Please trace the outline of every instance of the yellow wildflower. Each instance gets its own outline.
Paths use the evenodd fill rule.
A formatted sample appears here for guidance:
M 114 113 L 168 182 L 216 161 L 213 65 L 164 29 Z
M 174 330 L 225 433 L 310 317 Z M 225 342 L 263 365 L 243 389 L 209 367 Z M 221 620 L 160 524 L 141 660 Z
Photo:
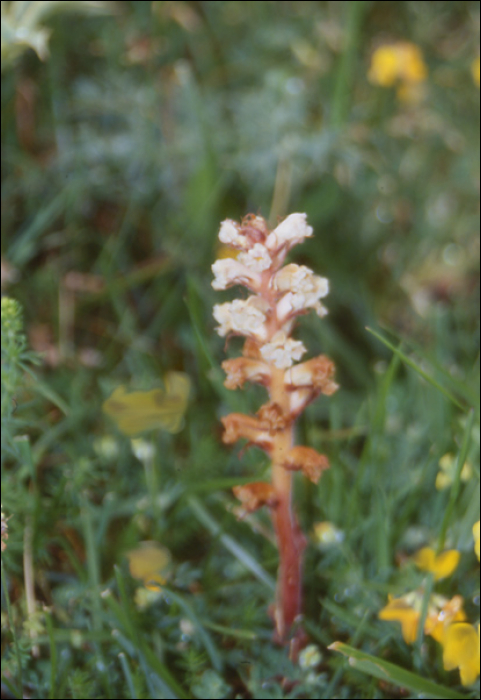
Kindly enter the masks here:
M 478 57 L 472 62 L 471 67 L 471 71 L 473 79 L 475 83 L 479 88 L 480 84 L 480 57 Z
M 418 568 L 424 571 L 433 572 L 435 580 L 439 580 L 448 577 L 454 572 L 458 565 L 460 558 L 460 553 L 456 550 L 447 550 L 437 555 L 432 548 L 426 547 L 420 550 L 414 555 L 413 559 Z
M 129 551 L 126 555 L 129 561 L 129 567 L 130 573 L 133 577 L 142 581 L 147 589 L 154 591 L 160 590 L 160 586 L 165 585 L 169 575 L 169 571 L 171 563 L 171 556 L 169 550 L 156 542 L 150 541 L 140 542 L 135 549 Z
M 473 529 L 474 545 L 474 549 L 479 562 L 480 558 L 480 521 L 478 520 L 474 525 L 472 531 Z
M 147 391 L 138 391 L 127 393 L 125 387 L 119 386 L 103 404 L 103 411 L 114 420 L 121 431 L 131 437 L 147 430 L 162 428 L 172 433 L 177 433 L 183 426 L 183 417 L 187 407 L 190 388 L 190 379 L 185 373 L 170 371 L 165 378 L 165 389 L 158 388 Z
M 411 592 L 399 598 L 395 598 L 390 595 L 388 597 L 388 604 L 379 612 L 378 617 L 382 620 L 393 621 L 397 621 L 401 623 L 402 633 L 404 640 L 407 644 L 411 644 L 415 642 L 419 623 L 422 600 L 422 596 L 416 592 Z
M 446 630 L 454 622 L 463 622 L 467 619 L 463 609 L 463 600 L 462 596 L 458 595 L 453 596 L 453 598 L 449 600 L 442 596 L 435 594 L 431 596 L 428 614 L 425 623 L 424 631 L 426 635 L 430 635 L 438 642 L 442 644 L 444 640 Z
M 372 55 L 368 77 L 371 82 L 386 87 L 394 86 L 399 82 L 413 84 L 425 82 L 427 75 L 427 70 L 422 53 L 419 47 L 409 42 L 397 42 L 379 46 Z
M 443 646 L 443 664 L 445 669 L 449 671 L 455 668 L 459 668 L 461 680 L 462 684 L 466 686 L 473 684 L 480 673 L 480 647 L 479 624 L 477 629 L 472 625 L 463 622 L 450 624 L 447 629 L 444 637 Z
M 408 644 L 413 644 L 417 637 L 423 599 L 423 591 L 411 591 L 397 599 L 389 595 L 387 605 L 378 613 L 378 617 L 383 620 L 400 622 L 404 641 Z M 462 609 L 463 600 L 461 596 L 455 596 L 450 600 L 438 595 L 433 595 L 430 599 L 423 632 L 430 635 L 439 642 L 443 641 L 446 624 L 464 621 L 466 617 Z
M 439 461 L 440 469 L 436 477 L 435 485 L 438 490 L 442 490 L 450 486 L 453 482 L 457 465 L 457 458 L 451 453 L 445 453 Z M 461 472 L 461 480 L 465 482 L 469 481 L 471 478 L 473 473 L 473 469 L 470 463 L 466 461 L 463 466 Z

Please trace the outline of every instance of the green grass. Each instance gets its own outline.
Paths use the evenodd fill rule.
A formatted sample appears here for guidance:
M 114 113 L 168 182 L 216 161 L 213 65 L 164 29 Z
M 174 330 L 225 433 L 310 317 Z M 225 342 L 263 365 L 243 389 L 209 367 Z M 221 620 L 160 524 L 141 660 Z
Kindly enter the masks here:
M 306 698 L 479 697 L 479 683 L 463 689 L 457 671 L 443 671 L 441 648 L 430 636 L 406 646 L 398 624 L 377 619 L 389 593 L 400 596 L 427 583 L 408 558 L 423 545 L 460 549 L 461 563 L 452 577 L 433 584 L 437 593 L 463 596 L 469 622 L 479 620 L 479 566 L 473 553 L 472 526 L 479 517 L 479 92 L 469 68 L 479 52 L 479 4 L 472 2 L 315 3 L 301 2 L 119 3 L 103 16 L 60 14 L 48 18 L 50 56 L 42 63 L 30 49 L 5 64 L 2 85 L 2 257 L 12 269 L 4 292 L 22 303 L 28 349 L 41 354 L 40 365 L 31 354 L 16 359 L 2 346 L 2 504 L 10 535 L 2 559 L 2 682 L 14 697 L 61 698 Z M 291 211 L 306 212 L 316 235 L 294 250 L 291 259 L 330 279 L 326 320 L 311 314 L 300 320 L 298 333 L 312 356 L 325 352 L 336 364 L 340 391 L 311 405 L 298 424 L 298 441 L 328 454 L 331 466 L 318 485 L 296 480 L 296 509 L 309 541 L 305 558 L 305 628 L 323 658 L 311 671 L 289 661 L 287 650 L 274 646 L 268 608 L 272 601 L 278 560 L 267 512 L 237 521 L 231 486 L 263 475 L 269 464 L 261 451 L 222 445 L 220 417 L 231 411 L 255 412 L 262 400 L 261 390 L 226 391 L 220 361 L 239 352 L 235 338 L 227 346 L 215 333 L 211 307 L 229 297 L 210 288 L 220 221 L 258 212 L 273 222 Z M 183 430 L 174 436 L 160 430 L 143 436 L 154 446 L 153 460 L 140 460 L 100 407 L 118 385 L 147 390 L 158 386 L 170 370 L 187 372 L 193 388 Z M 370 56 L 379 43 L 390 39 L 411 41 L 421 47 L 428 69 L 424 99 L 409 105 L 397 100 L 395 89 L 372 85 L 367 78 Z M 161 596 L 152 596 L 130 576 L 125 553 L 142 540 L 157 540 L 173 553 L 173 574 Z M 441 492 L 434 487 L 440 457 L 453 452 L 458 466 L 453 486 Z M 343 534 L 341 543 L 321 548 L 311 536 L 313 524 L 330 520 Z M 459 479 L 466 458 L 474 467 L 470 482 Z

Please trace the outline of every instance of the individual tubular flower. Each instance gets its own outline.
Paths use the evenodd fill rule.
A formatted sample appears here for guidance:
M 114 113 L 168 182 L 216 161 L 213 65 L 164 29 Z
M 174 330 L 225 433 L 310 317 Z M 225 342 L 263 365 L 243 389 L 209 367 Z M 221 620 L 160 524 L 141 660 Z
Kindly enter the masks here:
M 254 292 L 245 300 L 239 299 L 214 306 L 214 316 L 219 324 L 217 331 L 221 336 L 242 335 L 246 338 L 241 357 L 225 360 L 222 365 L 226 373 L 225 386 L 230 389 L 242 388 L 246 381 L 264 385 L 270 397 L 254 416 L 232 413 L 222 418 L 224 443 L 231 444 L 242 438 L 265 451 L 272 461 L 272 479 L 270 484 L 263 480 L 234 487 L 234 495 L 241 501 L 244 511 L 251 512 L 265 505 L 270 509 L 279 548 L 279 569 L 276 602 L 273 614 L 276 627 L 276 640 L 282 643 L 291 640 L 291 657 L 295 657 L 302 644 L 302 630 L 292 630 L 302 611 L 302 592 L 301 587 L 302 553 L 306 543 L 292 509 L 292 472 L 299 471 L 316 484 L 329 465 L 328 458 L 309 447 L 293 445 L 294 422 L 305 406 L 320 394 L 331 395 L 339 388 L 334 379 L 334 364 L 324 355 L 296 365 L 306 351 L 304 343 L 291 337 L 296 318 L 312 309 L 322 318 L 327 312 L 320 301 L 329 291 L 328 281 L 305 266 L 292 263 L 282 267 L 286 254 L 297 244 L 312 236 L 313 230 L 307 223 L 305 213 L 290 214 L 271 232 L 262 217 L 249 215 L 239 223 L 228 220 L 222 223 L 219 234 L 220 241 L 238 252 L 235 259 L 217 260 L 213 266 L 214 277 L 213 286 L 218 291 L 239 283 Z
M 264 505 L 274 507 L 277 503 L 276 493 L 272 485 L 266 482 L 254 482 L 247 484 L 233 487 L 233 493 L 241 502 L 246 512 L 253 512 Z
M 333 380 L 335 368 L 333 363 L 323 354 L 304 363 L 298 364 L 286 370 L 284 377 L 286 390 L 290 392 L 290 410 L 292 415 L 296 416 L 303 411 L 305 407 L 321 393 L 330 396 L 339 388 L 337 383 Z
M 247 439 L 250 443 L 257 445 L 268 452 L 272 450 L 273 440 L 269 432 L 269 425 L 256 418 L 239 413 L 232 413 L 220 419 L 224 427 L 223 442 L 226 444 L 232 444 L 243 438 Z
M 216 261 L 212 267 L 215 277 L 212 285 L 215 290 L 224 290 L 237 284 L 242 284 L 255 291 L 260 286 L 261 280 L 260 275 L 236 259 L 228 258 L 224 258 Z
M 265 362 L 246 357 L 239 357 L 227 360 L 222 363 L 222 367 L 227 375 L 224 385 L 229 389 L 242 388 L 245 382 L 248 381 L 268 385 L 271 377 L 271 370 L 269 365 Z
M 219 305 L 214 305 L 214 317 L 221 325 L 216 329 L 220 336 L 225 336 L 232 332 L 240 334 L 247 335 L 263 340 L 267 338 L 266 319 L 266 313 L 268 306 L 264 300 L 257 296 L 252 296 L 245 300 L 238 299 Z
M 260 353 L 265 360 L 280 369 L 285 369 L 292 366 L 294 360 L 299 360 L 306 351 L 306 349 L 302 342 L 294 340 L 288 337 L 285 331 L 281 330 L 274 334 L 270 341 L 260 347 Z
M 313 234 L 313 229 L 306 223 L 306 214 L 302 213 L 295 213 L 290 215 L 269 234 L 266 243 L 267 248 L 274 251 L 284 247 L 287 251 L 299 243 L 302 243 L 306 237 L 311 237 Z
M 329 462 L 326 456 L 309 447 L 303 446 L 294 446 L 287 454 L 282 463 L 285 469 L 296 471 L 302 471 L 306 477 L 316 484 L 318 483 L 323 471 L 329 468 Z
M 327 310 L 318 300 L 328 294 L 329 288 L 327 279 L 315 275 L 308 267 L 291 264 L 282 268 L 275 276 L 273 282 L 275 289 L 285 293 L 277 304 L 277 317 L 283 321 L 305 309 L 314 308 L 320 317 L 326 316 Z
M 219 233 L 219 238 L 220 242 L 228 246 L 231 246 L 240 250 L 246 249 L 249 245 L 246 236 L 239 232 L 239 227 L 237 223 L 230 220 L 225 220 L 222 224 Z
M 248 252 L 244 252 L 239 254 L 238 258 L 246 267 L 255 272 L 259 273 L 264 271 L 271 267 L 272 261 L 266 247 L 260 243 L 256 243 Z

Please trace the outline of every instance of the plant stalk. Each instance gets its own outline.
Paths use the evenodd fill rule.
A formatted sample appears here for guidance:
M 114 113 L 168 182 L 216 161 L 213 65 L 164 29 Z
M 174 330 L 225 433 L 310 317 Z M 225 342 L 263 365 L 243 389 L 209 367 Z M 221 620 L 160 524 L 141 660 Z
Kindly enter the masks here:
M 291 628 L 302 612 L 302 557 L 306 542 L 292 508 L 292 473 L 284 468 L 283 459 L 293 445 L 293 424 L 289 423 L 283 431 L 279 431 L 275 437 L 272 458 L 272 484 L 276 493 L 276 505 L 271 511 L 279 549 L 279 566 L 274 617 L 276 628 L 276 640 L 282 644 L 289 637 Z M 270 390 L 271 400 L 281 406 L 284 413 L 288 415 L 288 403 L 289 399 L 284 387 L 283 371 L 274 368 Z

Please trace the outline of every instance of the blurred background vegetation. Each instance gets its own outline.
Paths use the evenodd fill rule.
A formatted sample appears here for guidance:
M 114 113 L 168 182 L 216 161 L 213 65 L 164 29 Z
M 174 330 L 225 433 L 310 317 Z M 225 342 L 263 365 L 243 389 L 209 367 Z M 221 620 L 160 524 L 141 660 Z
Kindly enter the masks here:
M 262 453 L 222 447 L 219 417 L 231 410 L 256 411 L 261 393 L 224 391 L 220 363 L 226 356 L 224 341 L 213 332 L 212 306 L 229 298 L 212 290 L 210 266 L 219 254 L 217 237 L 220 221 L 254 212 L 275 223 L 289 212 L 306 212 L 315 233 L 291 258 L 330 279 L 329 317 L 304 317 L 298 330 L 312 356 L 324 352 L 335 361 L 341 391 L 312 405 L 299 425 L 300 441 L 329 454 L 332 466 L 317 488 L 299 481 L 297 499 L 302 525 L 309 534 L 317 521 L 329 521 L 342 531 L 342 545 L 323 551 L 313 540 L 306 556 L 306 617 L 312 639 L 322 647 L 339 638 L 455 688 L 459 678 L 442 670 L 434 648 L 412 655 L 395 628 L 375 619 L 388 594 L 419 585 L 419 573 L 410 568 L 399 583 L 397 565 L 406 553 L 438 537 L 449 496 L 434 487 L 440 458 L 466 443 L 466 410 L 474 408 L 466 454 L 474 465 L 479 456 L 479 3 L 475 2 L 297 2 L 2 2 L 2 291 L 22 303 L 28 348 L 41 356 L 40 364 L 6 392 L 10 400 L 2 460 L 2 501 L 9 529 L 6 563 L 11 625 L 17 629 L 16 647 L 2 617 L 3 674 L 11 693 L 23 686 L 34 697 L 393 697 L 397 691 L 344 666 L 342 660 L 324 650 L 314 680 L 303 669 L 288 666 L 285 651 L 271 646 L 268 612 L 277 551 L 258 531 L 270 531 L 267 515 L 238 523 L 230 487 L 267 469 Z M 169 370 L 188 374 L 193 388 L 181 433 L 151 432 L 134 447 L 102 412 L 102 404 L 119 384 L 136 390 L 158 388 Z M 173 563 L 168 588 L 153 601 L 129 574 L 125 553 L 142 540 L 155 540 L 169 549 Z M 471 482 L 461 487 L 446 527 L 449 546 L 471 552 L 470 528 L 479 515 L 477 469 Z M 457 399 L 454 403 L 365 329 L 378 330 Z M 477 574 L 466 566 L 452 585 L 472 606 Z M 26 567 L 32 570 L 31 596 L 27 596 Z M 280 667 L 293 682 L 280 684 Z

